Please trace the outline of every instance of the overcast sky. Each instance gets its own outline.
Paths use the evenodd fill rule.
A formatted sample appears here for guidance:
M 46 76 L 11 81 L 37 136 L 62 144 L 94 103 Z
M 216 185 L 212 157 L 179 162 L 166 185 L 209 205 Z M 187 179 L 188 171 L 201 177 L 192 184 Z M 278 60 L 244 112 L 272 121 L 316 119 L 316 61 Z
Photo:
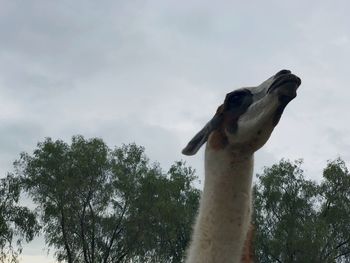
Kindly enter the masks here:
M 256 173 L 265 165 L 270 165 L 282 158 L 296 159 L 303 158 L 305 173 L 308 178 L 320 180 L 326 161 L 339 156 L 350 163 L 349 83 L 350 67 L 350 5 L 348 1 L 160 1 L 122 1 L 110 0 L 96 1 L 0 0 L 0 173 L 2 177 L 12 169 L 12 163 L 22 151 L 32 152 L 38 142 L 47 137 L 69 141 L 72 135 L 81 134 L 87 137 L 102 137 L 110 147 L 132 142 L 145 146 L 147 155 L 154 161 L 158 161 L 166 171 L 175 160 L 182 159 L 195 168 L 202 178 L 203 149 L 194 157 L 183 157 L 180 152 L 187 142 L 211 117 L 228 92 L 240 87 L 257 85 L 281 69 L 290 69 L 304 81 L 298 91 L 298 96 L 287 108 L 280 123 L 267 144 L 256 156 Z M 41 239 L 24 248 L 22 263 L 54 262 L 47 256 Z

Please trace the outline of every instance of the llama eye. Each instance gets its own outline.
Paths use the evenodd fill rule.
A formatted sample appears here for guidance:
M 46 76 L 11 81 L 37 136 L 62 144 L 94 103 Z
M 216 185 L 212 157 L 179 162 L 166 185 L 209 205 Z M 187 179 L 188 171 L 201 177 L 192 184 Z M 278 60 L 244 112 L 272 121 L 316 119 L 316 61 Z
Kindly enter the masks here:
M 227 105 L 229 108 L 234 106 L 238 106 L 242 103 L 244 96 L 244 94 L 234 94 L 230 96 L 229 96 L 227 100 Z
M 235 95 L 230 98 L 230 102 L 236 102 L 241 101 L 243 96 L 241 95 Z
M 224 110 L 236 110 L 239 108 L 243 107 L 243 105 L 248 105 L 252 102 L 248 98 L 253 96 L 252 95 L 250 91 L 246 89 L 240 89 L 242 90 L 237 90 L 227 94 L 224 103 Z

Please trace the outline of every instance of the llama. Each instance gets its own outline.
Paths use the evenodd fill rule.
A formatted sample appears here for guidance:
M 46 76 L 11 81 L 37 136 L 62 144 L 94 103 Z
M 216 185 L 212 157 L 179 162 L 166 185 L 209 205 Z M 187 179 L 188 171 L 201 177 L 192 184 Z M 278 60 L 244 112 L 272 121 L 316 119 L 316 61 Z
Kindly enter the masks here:
M 183 150 L 184 155 L 194 155 L 205 142 L 207 142 L 205 150 L 205 179 L 203 192 L 201 197 L 200 206 L 187 256 L 186 263 L 226 263 L 253 262 L 252 253 L 249 248 L 252 237 L 252 232 L 250 228 L 252 195 L 251 190 L 253 167 L 253 158 L 254 152 L 261 148 L 268 140 L 274 128 L 278 123 L 287 104 L 296 97 L 296 91 L 301 83 L 301 79 L 287 70 L 282 70 L 258 86 L 239 89 L 227 94 L 223 104 L 219 106 L 213 118 L 194 137 Z

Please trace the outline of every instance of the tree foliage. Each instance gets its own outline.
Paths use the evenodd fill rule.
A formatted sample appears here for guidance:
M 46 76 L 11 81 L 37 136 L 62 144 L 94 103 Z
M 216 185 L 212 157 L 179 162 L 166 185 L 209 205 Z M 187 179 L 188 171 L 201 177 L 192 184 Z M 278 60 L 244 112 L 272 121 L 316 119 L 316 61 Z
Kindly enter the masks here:
M 39 143 L 33 154 L 23 153 L 15 165 L 18 174 L 21 178 L 25 189 L 38 207 L 47 244 L 55 249 L 58 260 L 70 263 L 77 262 L 93 263 L 98 262 L 181 262 L 185 248 L 189 240 L 190 228 L 198 205 L 199 191 L 192 187 L 192 183 L 195 179 L 194 171 L 180 162 L 175 163 L 166 174 L 157 165 L 150 163 L 144 153 L 144 149 L 134 144 L 124 145 L 120 148 L 110 149 L 101 139 L 95 138 L 87 140 L 81 136 L 74 136 L 70 145 L 60 140 L 54 141 L 48 138 L 43 142 Z
M 126 262 L 173 263 L 183 262 L 184 252 L 190 240 L 191 227 L 198 207 L 200 191 L 192 186 L 196 178 L 193 170 L 182 162 L 175 162 L 166 173 L 155 163 L 150 163 L 142 147 L 132 144 L 111 149 L 99 138 L 86 139 L 81 136 L 74 136 L 70 144 L 60 140 L 54 141 L 49 138 L 38 144 L 33 154 L 23 153 L 15 164 L 15 174 L 0 180 L 0 261 L 11 251 L 15 262 L 18 251 L 12 251 L 13 238 L 20 246 L 23 240 L 30 241 L 39 229 L 33 212 L 26 208 L 18 205 L 21 189 L 28 194 L 36 205 L 42 228 L 48 246 L 54 249 L 58 260 L 70 263 L 96 263 Z M 254 193 L 255 256 L 257 262 L 295 262 L 304 263 L 323 262 L 327 263 L 350 262 L 350 174 L 343 160 L 337 159 L 328 163 L 323 172 L 323 180 L 318 183 L 305 179 L 301 160 L 293 162 L 282 160 L 259 175 L 253 189 Z
M 258 181 L 254 187 L 255 200 L 254 205 L 254 223 L 256 227 L 255 249 L 258 262 L 309 262 L 350 262 L 350 174 L 341 158 L 329 163 L 323 173 L 323 180 L 319 185 L 304 178 L 300 160 L 293 163 L 283 160 L 269 168 L 265 169 L 262 175 L 258 175 Z
M 20 181 L 16 177 L 9 173 L 5 178 L 0 178 L 0 262 L 9 262 L 13 263 L 17 261 L 19 253 L 21 253 L 23 241 L 30 242 L 39 231 L 39 226 L 36 220 L 35 214 L 25 207 L 19 205 L 19 201 L 21 192 Z

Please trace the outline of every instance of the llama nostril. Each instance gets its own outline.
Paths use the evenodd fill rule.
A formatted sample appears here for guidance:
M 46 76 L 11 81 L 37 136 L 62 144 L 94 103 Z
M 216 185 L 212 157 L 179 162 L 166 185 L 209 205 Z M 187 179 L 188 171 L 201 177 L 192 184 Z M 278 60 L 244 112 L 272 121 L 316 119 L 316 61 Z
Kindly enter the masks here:
M 277 73 L 276 73 L 275 77 L 277 77 L 281 75 L 289 74 L 292 72 L 289 70 L 284 69 L 282 70 Z

